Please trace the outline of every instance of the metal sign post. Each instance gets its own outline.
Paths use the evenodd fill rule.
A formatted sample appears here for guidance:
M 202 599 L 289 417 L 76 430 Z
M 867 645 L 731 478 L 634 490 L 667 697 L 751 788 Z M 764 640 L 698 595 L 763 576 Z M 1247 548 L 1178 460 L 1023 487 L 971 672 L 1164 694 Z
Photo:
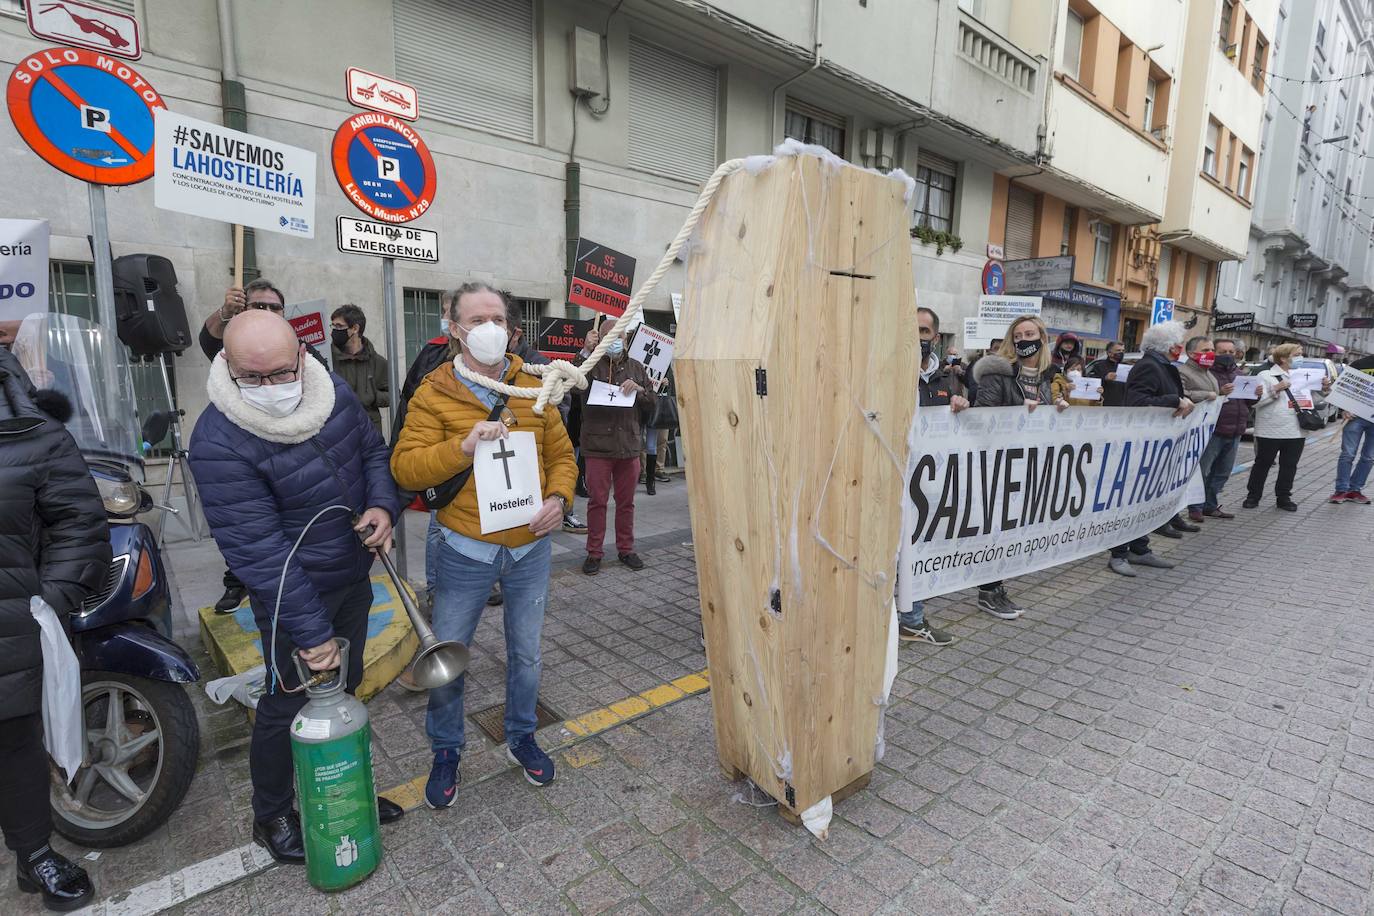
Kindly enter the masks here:
M 404 376 L 397 331 L 395 292 L 395 258 L 385 257 L 382 261 L 382 301 L 390 393 L 390 402 L 393 406 L 388 409 L 394 425 L 395 412 L 400 399 Z M 404 506 L 393 529 L 396 549 L 399 561 L 399 567 L 405 575 L 409 575 L 406 554 L 404 521 L 405 513 Z
M 105 199 L 105 189 L 102 184 L 87 183 L 92 232 L 96 300 L 100 326 L 104 333 L 117 336 L 117 322 L 114 301 L 112 260 Z M 101 360 L 102 379 L 107 391 L 116 392 L 119 388 L 113 360 Z

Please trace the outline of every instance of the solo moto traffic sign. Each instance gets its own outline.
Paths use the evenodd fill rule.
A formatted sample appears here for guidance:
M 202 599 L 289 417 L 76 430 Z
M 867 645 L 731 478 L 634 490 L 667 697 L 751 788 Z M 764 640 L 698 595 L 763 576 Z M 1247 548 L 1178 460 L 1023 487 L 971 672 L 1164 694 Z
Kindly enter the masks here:
M 436 166 L 428 147 L 411 126 L 395 116 L 378 112 L 366 112 L 349 118 L 337 129 L 332 146 L 333 167 L 340 186 L 350 201 L 369 217 L 388 223 L 404 223 L 417 219 L 432 205 L 437 186 Z
M 94 51 L 75 48 L 53 48 L 33 53 L 19 62 L 8 81 L 6 96 L 10 115 L 20 136 L 40 157 L 62 172 L 95 185 L 129 185 L 148 179 L 154 172 L 154 110 L 168 107 L 153 87 L 126 63 Z

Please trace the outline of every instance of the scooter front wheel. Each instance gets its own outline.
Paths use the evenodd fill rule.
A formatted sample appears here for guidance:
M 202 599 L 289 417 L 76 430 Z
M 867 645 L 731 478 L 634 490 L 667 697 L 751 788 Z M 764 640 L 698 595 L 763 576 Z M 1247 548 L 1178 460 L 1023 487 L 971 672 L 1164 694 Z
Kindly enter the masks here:
M 66 838 L 87 847 L 106 848 L 127 845 L 163 825 L 184 798 L 195 772 L 199 750 L 199 728 L 193 706 L 182 685 L 111 672 L 82 671 L 82 699 L 87 741 L 85 762 L 71 782 L 63 784 L 60 772 L 53 768 L 51 799 L 55 830 Z

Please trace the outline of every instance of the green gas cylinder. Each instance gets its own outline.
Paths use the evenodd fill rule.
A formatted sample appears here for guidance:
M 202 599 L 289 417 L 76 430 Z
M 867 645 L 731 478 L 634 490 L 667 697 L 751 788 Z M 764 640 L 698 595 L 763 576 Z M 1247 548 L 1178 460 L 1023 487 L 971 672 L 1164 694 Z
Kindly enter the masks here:
M 344 691 L 349 649 L 349 641 L 339 638 L 341 661 L 339 670 L 321 675 L 304 670 L 299 658 L 294 659 L 302 683 L 306 684 L 307 702 L 291 724 L 291 743 L 306 858 L 307 877 L 311 885 L 322 891 L 341 891 L 367 878 L 380 865 L 382 846 L 371 758 L 371 727 L 365 704 Z

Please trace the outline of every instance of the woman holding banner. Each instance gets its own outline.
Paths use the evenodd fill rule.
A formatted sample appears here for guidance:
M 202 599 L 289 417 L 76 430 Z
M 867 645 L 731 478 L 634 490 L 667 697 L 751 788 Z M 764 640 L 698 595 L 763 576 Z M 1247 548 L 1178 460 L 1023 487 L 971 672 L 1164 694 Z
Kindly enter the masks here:
M 1069 406 L 1069 402 L 1053 393 L 1052 357 L 1047 329 L 1039 317 L 1026 315 L 1013 321 L 997 352 L 987 354 L 976 363 L 973 373 L 978 388 L 974 407 L 1025 406 L 1029 412 L 1043 404 L 1053 404 L 1060 412 Z M 1000 618 L 1009 620 L 1019 618 L 1025 610 L 1010 599 L 1002 582 L 996 581 L 979 586 L 978 607 Z

